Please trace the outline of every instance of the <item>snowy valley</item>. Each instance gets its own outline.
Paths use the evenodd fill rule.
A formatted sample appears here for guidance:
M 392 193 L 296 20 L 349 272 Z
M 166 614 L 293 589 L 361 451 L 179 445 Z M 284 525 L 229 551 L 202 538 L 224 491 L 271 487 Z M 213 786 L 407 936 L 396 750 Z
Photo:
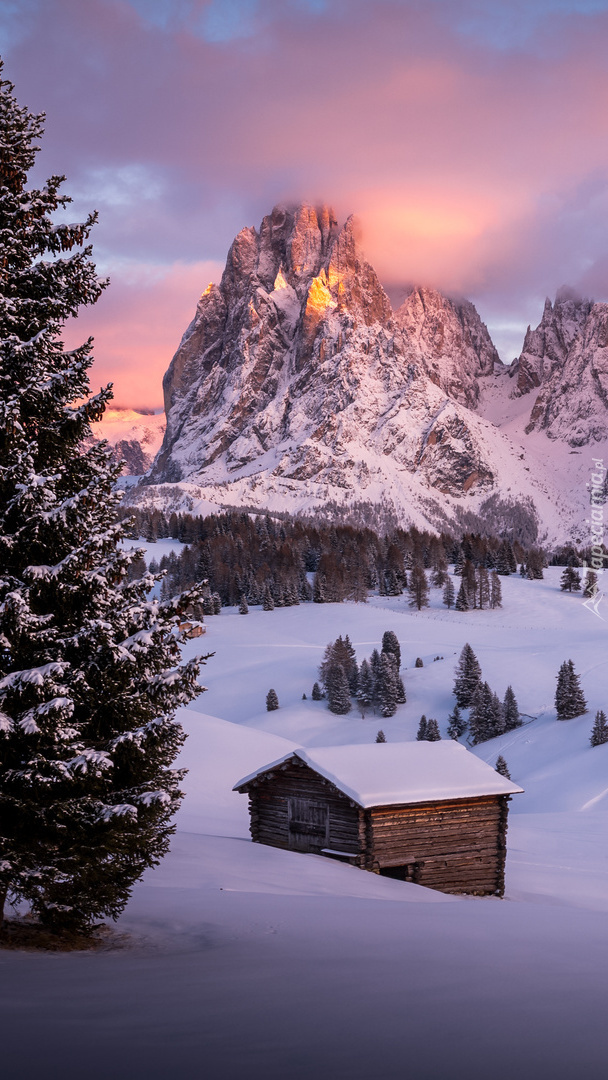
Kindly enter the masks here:
M 75 1079 L 87 1058 L 87 1075 L 98 1080 L 120 1071 L 137 1077 L 196 1076 L 234 1080 L 245 1072 L 271 1077 L 401 1078 L 406 1064 L 417 1078 L 512 1077 L 603 1078 L 608 1045 L 604 1020 L 608 905 L 608 746 L 589 747 L 594 711 L 606 707 L 607 610 L 596 615 L 576 596 L 559 591 L 560 567 L 551 567 L 540 582 L 503 577 L 503 608 L 493 611 L 448 612 L 434 589 L 430 608 L 412 612 L 405 597 L 372 597 L 367 604 L 311 604 L 241 615 L 233 607 L 206 621 L 206 635 L 183 646 L 186 655 L 214 651 L 201 675 L 209 690 L 179 716 L 189 735 L 180 762 L 189 770 L 171 854 L 138 885 L 116 932 L 127 935 L 121 946 L 96 955 L 0 955 L 2 983 L 13 988 L 4 1008 L 3 1056 L 9 1070 Z M 373 742 L 380 726 L 391 744 L 414 739 L 421 712 L 437 718 L 443 738 L 453 703 L 454 666 L 466 641 L 475 649 L 485 678 L 501 697 L 510 682 L 527 721 L 521 728 L 471 749 L 491 765 L 503 753 L 514 780 L 526 793 L 511 798 L 505 900 L 447 896 L 310 855 L 250 844 L 246 798 L 231 790 L 237 780 L 295 747 Z M 391 718 L 334 715 L 309 696 L 327 642 L 348 632 L 360 660 L 378 646 L 386 628 L 398 635 L 407 700 Z M 563 723 L 555 719 L 554 698 L 557 669 L 572 657 L 588 702 L 587 714 Z M 23 1043 L 23 1010 L 36 1012 L 38 1041 Z M 268 713 L 263 702 L 270 686 L 277 690 L 280 708 Z

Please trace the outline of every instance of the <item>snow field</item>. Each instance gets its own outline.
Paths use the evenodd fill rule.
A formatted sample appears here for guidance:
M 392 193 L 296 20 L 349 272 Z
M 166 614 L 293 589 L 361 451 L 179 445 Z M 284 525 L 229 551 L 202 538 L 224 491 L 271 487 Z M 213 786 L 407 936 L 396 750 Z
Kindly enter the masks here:
M 201 676 L 209 690 L 179 715 L 190 734 L 179 761 L 189 770 L 171 854 L 137 886 L 118 928 L 131 936 L 127 947 L 98 954 L 45 955 L 0 953 L 3 1076 L 10 1080 L 43 1074 L 51 1080 L 179 1077 L 209 1080 L 327 1080 L 451 1080 L 604 1078 L 608 1056 L 605 1004 L 608 974 L 608 746 L 588 747 L 594 711 L 608 704 L 607 624 L 557 588 L 560 569 L 551 567 L 542 583 L 504 577 L 502 611 L 448 613 L 433 589 L 431 608 L 415 614 L 404 598 L 376 598 L 366 605 L 309 605 L 241 616 L 232 608 L 206 620 L 207 635 L 184 646 L 186 655 L 214 650 Z M 502 696 L 511 682 L 521 710 L 537 720 L 473 750 L 490 765 L 503 752 L 515 782 L 526 790 L 511 800 L 506 899 L 448 897 L 316 857 L 250 844 L 246 797 L 230 790 L 237 780 L 295 747 L 373 742 L 380 726 L 391 743 L 413 740 L 421 713 L 437 718 L 444 737 L 456 662 L 464 641 L 470 641 L 490 685 Z M 407 701 L 392 718 L 333 715 L 309 696 L 326 643 L 348 632 L 360 660 L 378 646 L 384 629 L 395 630 L 401 645 Z M 570 656 L 580 674 L 590 711 L 579 719 L 558 724 L 552 707 L 557 669 Z M 277 690 L 281 709 L 268 714 L 263 703 L 270 686 Z

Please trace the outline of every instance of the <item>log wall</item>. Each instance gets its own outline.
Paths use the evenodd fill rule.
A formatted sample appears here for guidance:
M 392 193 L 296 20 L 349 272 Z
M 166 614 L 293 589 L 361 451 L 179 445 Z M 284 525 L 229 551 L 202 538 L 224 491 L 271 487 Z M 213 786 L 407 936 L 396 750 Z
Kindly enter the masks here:
M 359 808 L 332 784 L 321 777 L 304 764 L 300 765 L 288 761 L 271 773 L 264 774 L 249 786 L 250 826 L 253 841 L 279 847 L 314 851 L 329 848 L 354 855 L 359 854 Z M 308 844 L 305 832 L 295 832 L 293 820 L 290 824 L 290 800 L 307 801 L 327 808 L 328 827 L 327 836 L 316 835 L 312 829 Z
M 394 872 L 399 866 L 404 868 L 404 879 L 448 893 L 503 894 L 508 800 L 507 796 L 489 796 L 482 798 L 457 800 L 398 807 L 373 808 L 365 811 L 365 845 L 363 863 L 365 869 L 377 872 Z

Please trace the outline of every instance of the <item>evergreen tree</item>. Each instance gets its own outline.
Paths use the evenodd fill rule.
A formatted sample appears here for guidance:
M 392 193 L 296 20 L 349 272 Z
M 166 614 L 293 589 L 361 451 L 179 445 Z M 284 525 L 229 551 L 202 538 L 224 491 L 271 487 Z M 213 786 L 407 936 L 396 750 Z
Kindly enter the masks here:
M 381 671 L 381 659 L 380 654 L 377 649 L 373 649 L 369 664 L 372 677 L 373 696 L 372 699 L 374 706 L 380 705 L 380 690 L 382 678 Z
M 380 729 L 377 733 L 375 741 L 377 743 L 386 743 L 387 741 L 384 733 L 382 729 Z
M 426 731 L 426 741 L 440 741 L 441 737 L 438 724 L 436 719 L 430 718 L 428 719 Z
M 180 666 L 178 623 L 202 591 L 161 601 L 147 598 L 154 579 L 148 573 L 129 581 L 129 568 L 143 556 L 119 548 L 130 527 L 116 524 L 119 496 L 113 488 L 120 470 L 104 445 L 91 444 L 92 424 L 101 418 L 112 389 L 88 396 L 92 341 L 66 353 L 62 341 L 62 325 L 102 292 L 86 242 L 96 215 L 77 225 L 54 224 L 54 214 L 70 201 L 59 192 L 64 178 L 54 175 L 42 190 L 25 189 L 44 121 L 16 104 L 10 83 L 0 80 L 0 106 L 0 570 L 0 921 L 5 901 L 28 901 L 34 914 L 50 928 L 88 931 L 100 917 L 117 917 L 125 907 L 133 884 L 167 852 L 173 828 L 171 819 L 180 802 L 181 771 L 170 768 L 185 738 L 174 711 L 199 693 L 197 660 Z
M 590 745 L 594 747 L 608 743 L 608 722 L 605 714 L 603 710 L 598 710 L 596 714 L 590 738 Z
M 272 611 L 275 607 L 275 603 L 269 585 L 267 584 L 264 591 L 263 598 L 263 611 Z
M 443 592 L 443 604 L 450 610 L 453 605 L 454 607 L 455 599 L 455 591 L 452 579 L 448 576 L 446 580 Z
M 279 707 L 279 702 L 277 694 L 275 690 L 271 688 L 268 692 L 266 698 L 266 707 L 267 711 L 276 711 Z
M 448 733 L 449 737 L 455 740 L 459 739 L 464 733 L 467 727 L 467 722 L 462 715 L 458 705 L 455 705 L 451 714 L 449 714 Z
M 239 608 L 239 612 L 241 615 L 245 615 L 249 613 L 249 609 L 245 595 L 242 595 L 240 601 Z
M 396 704 L 405 704 L 407 700 L 403 681 L 401 677 L 397 675 L 396 700 Z
M 580 716 L 586 712 L 586 701 L 580 683 L 580 678 L 574 669 L 573 660 L 567 660 L 561 666 L 558 674 L 555 701 L 558 720 L 567 720 Z
M 359 672 L 359 679 L 357 695 L 357 703 L 363 716 L 366 710 L 372 707 L 373 701 L 373 681 L 371 669 L 368 662 L 365 658 L 361 664 Z
M 463 567 L 462 576 L 462 583 L 466 592 L 467 601 L 470 608 L 477 608 L 478 580 L 474 565 L 470 559 L 466 559 Z
M 398 679 L 399 678 L 394 654 L 382 653 L 381 656 L 379 696 L 380 701 L 381 715 L 386 718 L 395 715 L 397 703 L 397 698 L 399 694 Z
M 311 694 L 312 700 L 319 701 L 323 699 L 323 694 L 320 687 L 318 682 L 314 682 Z
M 494 609 L 502 606 L 502 586 L 496 570 L 493 570 L 490 575 L 490 601 L 489 599 L 490 608 Z
M 416 562 L 409 575 L 408 590 L 410 597 L 409 604 L 419 610 L 423 607 L 429 605 L 428 584 L 422 563 Z
M 483 609 L 490 606 L 490 579 L 486 567 L 480 567 L 477 572 L 477 591 L 479 608 Z
M 505 726 L 505 731 L 513 730 L 522 725 L 522 720 L 514 693 L 511 686 L 508 686 L 505 695 L 503 705 L 503 714 Z
M 384 653 L 390 653 L 394 655 L 396 659 L 397 669 L 401 668 L 401 652 L 399 643 L 396 634 L 392 631 L 385 631 L 383 635 L 381 651 Z
M 427 737 L 428 722 L 426 717 L 423 713 L 420 720 L 416 736 L 416 741 L 425 741 Z
M 338 715 L 346 715 L 351 709 L 350 691 L 347 677 L 342 664 L 332 664 L 328 670 L 326 684 L 329 710 Z
M 463 576 L 456 599 L 455 606 L 455 610 L 460 611 L 468 611 L 470 608 L 466 583 Z
M 496 761 L 495 770 L 501 775 L 507 779 L 511 781 L 511 777 L 506 761 L 502 755 L 499 755 Z
M 579 591 L 581 587 L 581 580 L 580 575 L 576 569 L 572 566 L 568 564 L 565 568 L 561 576 L 560 583 L 560 590 L 570 592 Z
M 421 668 L 425 666 L 421 657 L 417 657 L 414 664 L 415 668 Z
M 479 685 L 475 695 L 469 718 L 469 728 L 473 744 L 476 745 L 493 737 L 495 721 L 495 709 L 492 691 L 486 681 Z
M 469 708 L 473 703 L 474 696 L 481 681 L 481 668 L 473 650 L 467 642 L 461 652 L 456 670 L 456 677 L 453 690 L 459 708 Z

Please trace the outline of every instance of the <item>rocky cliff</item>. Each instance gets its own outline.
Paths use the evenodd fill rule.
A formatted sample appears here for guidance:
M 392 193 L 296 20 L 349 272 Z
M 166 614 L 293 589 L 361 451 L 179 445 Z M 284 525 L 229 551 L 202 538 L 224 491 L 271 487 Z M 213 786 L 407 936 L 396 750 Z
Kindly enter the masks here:
M 351 497 L 378 501 L 388 493 L 401 505 L 409 498 L 408 484 L 460 499 L 466 492 L 490 493 L 496 482 L 493 448 L 488 445 L 489 426 L 471 411 L 479 396 L 478 377 L 491 374 L 499 358 L 472 303 L 449 299 L 430 289 L 415 289 L 395 314 L 374 270 L 361 254 L 352 218 L 339 228 L 332 210 L 303 205 L 293 209 L 276 207 L 257 229 L 244 229 L 232 244 L 221 283 L 207 287 L 164 380 L 167 431 L 149 481 L 154 484 L 190 481 L 207 488 L 231 488 L 236 500 L 253 503 L 274 492 L 319 502 Z

